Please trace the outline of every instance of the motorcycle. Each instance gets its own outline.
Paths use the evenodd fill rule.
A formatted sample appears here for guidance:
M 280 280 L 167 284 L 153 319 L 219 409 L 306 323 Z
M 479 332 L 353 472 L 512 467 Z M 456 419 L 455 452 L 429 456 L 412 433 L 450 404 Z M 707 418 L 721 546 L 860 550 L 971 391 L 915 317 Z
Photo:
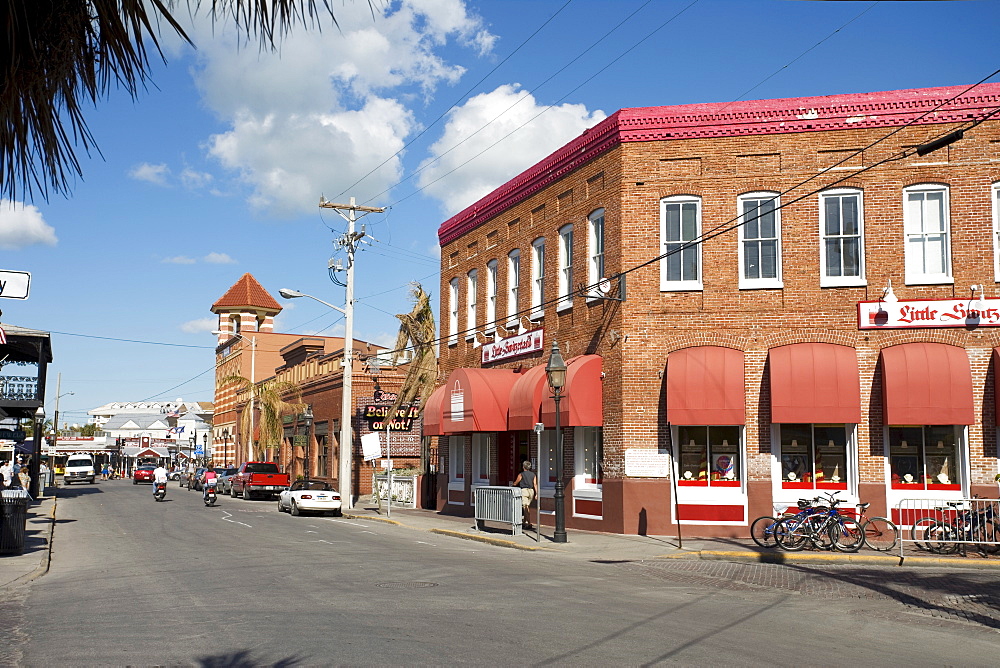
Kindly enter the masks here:
M 206 506 L 214 506 L 217 498 L 216 485 L 214 481 L 205 484 L 204 497 L 204 502 Z
M 166 491 L 166 482 L 154 482 L 154 499 L 158 502 L 163 501 L 165 497 Z

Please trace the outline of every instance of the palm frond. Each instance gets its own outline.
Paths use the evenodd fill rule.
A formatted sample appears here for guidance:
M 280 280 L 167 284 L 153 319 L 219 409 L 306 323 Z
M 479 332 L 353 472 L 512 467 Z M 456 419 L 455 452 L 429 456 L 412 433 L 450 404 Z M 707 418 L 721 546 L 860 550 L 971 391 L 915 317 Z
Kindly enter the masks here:
M 395 346 L 394 362 L 398 362 L 404 349 L 412 344 L 413 355 L 408 365 L 407 373 L 396 401 L 390 410 L 389 415 L 393 416 L 402 405 L 420 400 L 420 412 L 423 411 L 425 401 L 433 389 L 437 378 L 437 361 L 433 344 L 436 328 L 429 296 L 419 283 L 413 282 L 410 294 L 415 303 L 410 313 L 395 315 L 401 323 Z

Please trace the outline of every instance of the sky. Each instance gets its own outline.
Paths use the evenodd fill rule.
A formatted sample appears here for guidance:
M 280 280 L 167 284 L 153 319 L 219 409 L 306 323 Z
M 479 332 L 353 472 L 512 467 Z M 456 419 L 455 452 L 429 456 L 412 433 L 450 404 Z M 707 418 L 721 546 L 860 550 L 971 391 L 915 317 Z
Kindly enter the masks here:
M 387 209 L 361 219 L 370 237 L 357 255 L 355 338 L 391 346 L 399 326 L 392 314 L 410 311 L 409 282 L 422 282 L 438 308 L 439 250 L 436 231 L 442 222 L 620 108 L 868 92 L 977 83 L 1000 67 L 1000 3 L 989 0 L 946 2 L 819 2 L 807 0 L 493 0 L 332 1 L 339 26 L 294 30 L 273 53 L 241 41 L 232 26 L 178 11 L 197 48 L 164 33 L 164 62 L 154 61 L 151 82 L 134 100 L 121 90 L 98 102 L 85 114 L 99 151 L 79 148 L 83 172 L 68 194 L 21 201 L 0 200 L 0 269 L 32 272 L 29 299 L 0 301 L 3 322 L 53 333 L 45 411 L 52 416 L 58 378 L 60 423 L 85 424 L 88 410 L 113 401 L 212 401 L 216 320 L 210 306 L 247 271 L 284 305 L 274 331 L 335 336 L 344 333 L 340 314 L 310 299 L 280 300 L 278 290 L 286 286 L 342 306 L 345 291 L 329 280 L 327 262 L 344 257 L 332 242 L 347 226 L 334 211 L 317 207 L 320 198 Z

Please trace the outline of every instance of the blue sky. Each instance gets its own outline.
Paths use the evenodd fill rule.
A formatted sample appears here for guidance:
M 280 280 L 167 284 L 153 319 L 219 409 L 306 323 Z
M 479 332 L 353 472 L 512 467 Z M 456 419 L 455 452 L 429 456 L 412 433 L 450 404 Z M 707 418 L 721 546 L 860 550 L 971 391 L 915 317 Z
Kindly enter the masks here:
M 344 291 L 328 280 L 326 267 L 344 223 L 334 212 L 317 209 L 320 197 L 389 208 L 364 219 L 375 240 L 358 255 L 356 337 L 388 345 L 398 326 L 391 314 L 409 310 L 407 282 L 421 280 L 437 305 L 438 261 L 436 230 L 442 221 L 619 108 L 876 91 L 975 83 L 1000 66 L 1000 3 L 985 0 L 958 2 L 669 1 L 571 0 L 382 2 L 349 1 L 332 3 L 342 30 L 295 31 L 273 55 L 233 41 L 232 30 L 197 17 L 190 26 L 197 50 L 167 38 L 165 65 L 155 63 L 151 86 L 134 101 L 122 93 L 99 103 L 87 116 L 100 150 L 82 158 L 84 174 L 68 196 L 0 204 L 1 269 L 32 272 L 31 296 L 26 301 L 2 300 L 3 322 L 54 332 L 47 409 L 51 415 L 57 374 L 62 374 L 61 422 L 84 423 L 87 410 L 111 401 L 212 400 L 215 319 L 208 309 L 245 272 L 251 272 L 276 298 L 279 287 L 298 289 L 338 305 Z M 295 300 L 278 317 L 276 330 L 296 333 L 338 335 L 344 330 L 340 315 L 311 300 Z

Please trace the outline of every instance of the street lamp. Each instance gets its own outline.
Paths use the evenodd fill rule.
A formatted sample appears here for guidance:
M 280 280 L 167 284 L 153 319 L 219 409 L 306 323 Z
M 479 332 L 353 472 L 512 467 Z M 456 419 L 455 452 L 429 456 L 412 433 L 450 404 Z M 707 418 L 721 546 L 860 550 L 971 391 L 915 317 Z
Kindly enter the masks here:
M 253 451 L 253 442 L 255 426 L 254 402 L 256 389 L 255 386 L 255 368 L 256 346 L 256 335 L 249 338 L 251 349 L 251 370 L 250 375 L 251 389 L 249 406 L 250 414 L 250 423 L 249 446 L 248 458 L 252 459 L 255 453 Z M 226 334 L 246 342 L 249 340 L 239 332 L 223 332 L 219 330 L 211 332 L 215 335 Z
M 39 489 L 38 485 L 39 481 L 39 477 L 38 472 L 40 468 L 41 456 L 42 429 L 44 424 L 45 414 L 43 406 L 39 405 L 34 414 L 36 423 L 33 428 L 33 451 L 31 455 L 31 464 L 29 468 L 31 473 L 28 492 L 30 496 L 37 497 Z
M 305 426 L 305 463 L 304 478 L 307 482 L 310 477 L 311 466 L 310 457 L 310 452 L 311 430 L 313 419 L 312 409 L 310 404 L 306 404 L 306 407 L 301 416 Z
M 549 360 L 546 366 L 546 373 L 549 385 L 552 390 L 555 404 L 556 473 L 556 477 L 554 494 L 555 514 L 555 528 L 553 536 L 553 542 L 560 543 L 568 542 L 565 527 L 564 478 L 564 455 L 560 427 L 560 402 L 562 398 L 562 392 L 566 382 L 567 367 L 557 343 L 553 341 Z
M 203 451 L 206 461 L 214 465 L 214 457 L 209 457 L 209 454 L 207 444 L 208 433 L 203 431 L 202 442 L 203 440 Z
M 353 498 L 351 481 L 353 448 L 351 427 L 353 399 L 352 385 L 353 378 L 353 283 L 348 281 L 349 286 L 344 309 L 310 295 L 294 290 L 284 288 L 279 290 L 279 295 L 285 299 L 307 297 L 345 315 L 345 327 L 343 357 L 343 384 L 341 408 L 340 457 L 338 479 L 342 502 L 346 502 L 348 509 L 353 508 Z

